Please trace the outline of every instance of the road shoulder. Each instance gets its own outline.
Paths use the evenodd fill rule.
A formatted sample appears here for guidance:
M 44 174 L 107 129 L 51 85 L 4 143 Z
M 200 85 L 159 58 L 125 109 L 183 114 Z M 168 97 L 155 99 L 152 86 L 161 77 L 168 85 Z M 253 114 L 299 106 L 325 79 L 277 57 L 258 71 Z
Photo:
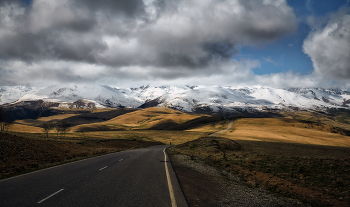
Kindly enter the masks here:
M 168 153 L 182 189 L 188 202 L 189 206 L 304 206 L 306 205 L 294 199 L 276 196 L 268 191 L 261 188 L 251 188 L 247 186 L 245 182 L 241 182 L 238 177 L 229 173 L 218 170 L 206 165 L 199 160 L 193 159 L 189 156 L 186 155 L 172 154 L 171 148 Z

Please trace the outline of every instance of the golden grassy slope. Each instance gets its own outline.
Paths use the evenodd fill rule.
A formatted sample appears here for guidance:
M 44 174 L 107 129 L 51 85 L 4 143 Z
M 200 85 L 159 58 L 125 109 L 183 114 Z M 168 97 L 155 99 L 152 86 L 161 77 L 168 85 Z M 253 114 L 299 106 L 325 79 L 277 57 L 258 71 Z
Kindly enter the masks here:
M 350 147 L 350 137 L 330 132 L 330 126 L 318 126 L 314 124 L 304 123 L 298 120 L 289 119 L 283 118 L 246 118 L 237 120 L 232 126 L 230 130 L 220 135 L 220 136 L 236 140 L 266 141 L 277 142 L 283 142 L 307 144 L 337 146 Z
M 43 133 L 43 129 L 42 128 L 29 125 L 19 124 L 14 123 L 12 126 L 11 124 L 10 131 L 17 132 L 36 133 Z
M 55 115 L 46 117 L 42 117 L 38 119 L 31 119 L 17 120 L 13 123 L 17 124 L 29 126 L 33 126 L 40 127 L 44 122 L 53 121 L 53 122 L 62 120 L 70 117 L 80 115 L 78 114 L 58 114 L 60 115 Z M 30 132 L 29 130 L 28 132 Z
M 188 130 L 186 131 L 199 132 L 203 132 L 214 133 L 222 130 L 227 128 L 228 124 L 229 124 L 230 120 L 222 120 L 224 121 L 220 121 L 204 125 Z
M 80 115 L 78 114 L 57 114 L 59 115 L 55 115 L 46 117 L 42 117 L 36 120 L 44 122 L 51 121 L 57 121 L 65 119 L 70 117 Z
M 77 133 L 73 136 L 98 136 L 112 138 L 124 136 L 129 137 L 131 132 L 142 138 L 143 133 L 149 140 L 154 136 L 156 141 L 172 142 L 178 144 L 186 142 L 204 135 L 216 132 L 226 128 L 230 120 L 214 122 L 200 126 L 196 128 L 185 131 L 145 130 L 143 129 L 157 129 L 168 128 L 174 125 L 184 123 L 184 122 L 208 115 L 193 115 L 166 108 L 153 107 L 124 114 L 106 121 L 87 124 L 82 124 L 72 127 L 69 132 L 72 133 L 77 132 L 84 126 L 87 130 L 83 133 Z M 217 135 L 235 140 L 265 141 L 323 145 L 336 146 L 350 146 L 350 137 L 330 132 L 333 127 L 322 124 L 308 123 L 304 121 L 290 118 L 243 118 L 235 121 L 230 130 L 222 134 Z M 66 110 L 66 114 L 55 115 L 48 117 L 43 117 L 36 120 L 29 119 L 16 121 L 11 130 L 19 132 L 38 133 L 43 133 L 41 126 L 45 121 L 57 121 L 79 115 Z M 307 113 L 300 113 L 299 118 L 304 114 L 304 120 L 310 120 L 315 119 Z M 163 135 L 170 136 L 169 140 Z M 55 130 L 51 130 L 50 133 L 55 133 Z
M 330 125 L 341 128 L 346 130 L 350 130 L 350 125 L 348 124 L 342 123 L 338 121 L 333 120 L 329 117 L 323 114 L 318 113 L 319 117 L 317 118 L 314 113 L 308 112 L 285 112 L 287 113 L 282 113 L 285 117 L 290 118 L 292 118 L 293 114 L 298 120 L 303 120 L 316 122 L 320 121 L 322 123 Z M 350 121 L 350 120 L 345 119 L 348 121 Z M 333 118 L 334 120 L 334 117 Z
M 155 125 L 161 121 L 164 120 L 171 120 L 174 122 L 179 124 L 192 119 L 199 117 L 201 115 L 192 115 L 184 113 L 171 109 L 163 107 L 151 107 L 153 108 L 149 108 L 123 115 L 110 120 L 105 122 L 105 123 L 112 124 L 119 124 L 136 127 L 141 128 L 149 128 Z
M 118 129 L 122 128 L 128 130 L 133 129 L 131 128 L 138 129 L 148 129 L 166 122 L 170 125 L 173 123 L 180 124 L 192 119 L 202 116 L 200 115 L 192 115 L 180 112 L 172 109 L 161 107 L 153 107 L 128 113 L 114 118 L 107 121 L 91 124 L 87 124 L 74 127 L 71 131 L 77 131 L 81 127 L 98 127 L 99 125 L 103 125 L 108 126 L 112 128 L 118 128 Z

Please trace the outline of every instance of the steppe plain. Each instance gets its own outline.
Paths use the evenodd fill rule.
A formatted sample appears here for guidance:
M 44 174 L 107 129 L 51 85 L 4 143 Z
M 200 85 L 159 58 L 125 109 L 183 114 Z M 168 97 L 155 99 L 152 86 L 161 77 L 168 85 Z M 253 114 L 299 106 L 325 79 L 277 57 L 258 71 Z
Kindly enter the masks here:
M 24 119 L 14 121 L 9 130 L 0 134 L 1 149 L 0 154 L 0 176 L 3 178 L 67 162 L 112 152 L 161 144 L 169 144 L 174 145 L 167 150 L 171 157 L 177 155 L 187 155 L 193 162 L 197 160 L 219 170 L 239 177 L 243 184 L 252 188 L 259 188 L 268 190 L 280 196 L 296 198 L 310 206 L 350 206 L 350 112 L 340 112 L 325 113 L 315 112 L 284 112 L 275 117 L 267 118 L 251 118 L 247 116 L 239 116 L 225 117 L 200 114 L 189 114 L 166 108 L 126 109 L 60 109 L 60 114 L 36 119 Z M 68 123 L 69 127 L 67 133 L 60 133 L 53 127 L 63 122 Z M 230 121 L 234 120 L 232 127 L 228 130 L 214 137 L 208 135 L 226 128 Z M 51 123 L 51 128 L 46 135 L 42 127 L 46 123 Z

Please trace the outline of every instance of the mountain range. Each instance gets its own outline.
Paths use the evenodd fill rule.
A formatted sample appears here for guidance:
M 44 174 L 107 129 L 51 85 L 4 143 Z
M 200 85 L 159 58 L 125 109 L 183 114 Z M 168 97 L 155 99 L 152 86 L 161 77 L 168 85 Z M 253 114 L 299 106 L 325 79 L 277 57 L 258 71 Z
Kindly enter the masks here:
M 0 104 L 5 105 L 24 103 L 41 100 L 47 103 L 55 103 L 54 106 L 75 108 L 94 107 L 101 108 L 105 107 L 118 108 L 130 107 L 135 108 L 158 107 L 168 107 L 185 112 L 206 113 L 225 113 L 256 112 L 270 110 L 322 110 L 328 108 L 338 108 L 342 107 L 349 108 L 350 104 L 350 91 L 338 89 L 310 88 L 276 88 L 259 86 L 253 87 L 216 86 L 143 86 L 136 88 L 119 88 L 102 85 L 88 86 L 80 85 L 69 84 L 65 85 L 55 85 L 43 88 L 20 86 L 8 86 L 0 87 Z

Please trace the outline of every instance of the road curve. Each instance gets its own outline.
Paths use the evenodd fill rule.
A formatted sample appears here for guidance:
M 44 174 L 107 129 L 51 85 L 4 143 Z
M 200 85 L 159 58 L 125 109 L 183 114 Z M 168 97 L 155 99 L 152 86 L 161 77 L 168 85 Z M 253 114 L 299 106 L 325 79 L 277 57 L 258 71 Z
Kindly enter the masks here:
M 187 206 L 187 204 L 169 160 L 163 151 L 168 145 L 161 145 L 152 147 L 119 152 L 66 164 L 14 177 L 0 181 L 0 206 L 12 207 L 13 206 L 96 206 L 130 206 Z M 170 191 L 174 192 L 172 198 L 171 197 Z M 165 165 L 167 167 L 168 173 L 166 173 Z M 169 190 L 169 186 L 172 186 L 172 190 Z
M 231 120 L 227 128 L 218 132 L 214 133 L 208 136 L 213 137 L 214 137 L 218 134 L 222 133 L 230 129 L 234 121 L 235 120 Z

